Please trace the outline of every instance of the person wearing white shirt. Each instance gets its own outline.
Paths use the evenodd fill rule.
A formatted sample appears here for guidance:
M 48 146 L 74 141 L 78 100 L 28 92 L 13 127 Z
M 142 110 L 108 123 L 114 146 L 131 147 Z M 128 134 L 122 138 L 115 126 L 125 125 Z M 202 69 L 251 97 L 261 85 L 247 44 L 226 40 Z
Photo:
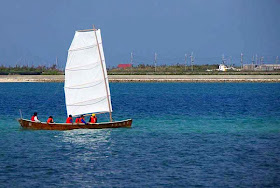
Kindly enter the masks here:
M 37 112 L 34 112 L 34 114 L 31 118 L 31 121 L 37 122 L 41 122 L 40 121 L 37 116 Z

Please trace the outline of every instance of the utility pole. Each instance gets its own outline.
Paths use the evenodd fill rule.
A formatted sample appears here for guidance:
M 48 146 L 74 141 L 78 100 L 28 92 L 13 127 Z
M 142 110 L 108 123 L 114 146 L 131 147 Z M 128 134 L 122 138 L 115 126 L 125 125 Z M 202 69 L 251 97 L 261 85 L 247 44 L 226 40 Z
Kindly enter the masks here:
M 262 55 L 261 59 L 261 63 L 260 61 L 261 65 L 262 65 L 264 61 L 264 57 Z
M 229 60 L 229 66 L 233 67 L 232 66 L 232 57 L 230 55 Z
M 187 61 L 187 54 L 185 54 L 185 71 L 186 73 Z
M 56 69 L 58 69 L 58 59 L 56 55 L 56 61 L 55 66 L 56 64 Z
M 225 58 L 223 53 L 222 58 L 222 64 L 225 65 Z
M 131 52 L 130 62 L 131 66 L 131 73 L 132 75 L 133 62 L 133 53 Z
M 243 53 L 241 53 L 241 57 L 240 61 L 241 65 L 241 71 L 243 68 Z
M 190 58 L 191 56 L 191 61 L 192 73 L 194 70 L 194 66 L 193 68 L 194 60 L 193 53 L 192 51 Z
M 155 71 L 156 73 L 156 69 L 157 59 L 157 53 L 155 53 L 154 60 Z

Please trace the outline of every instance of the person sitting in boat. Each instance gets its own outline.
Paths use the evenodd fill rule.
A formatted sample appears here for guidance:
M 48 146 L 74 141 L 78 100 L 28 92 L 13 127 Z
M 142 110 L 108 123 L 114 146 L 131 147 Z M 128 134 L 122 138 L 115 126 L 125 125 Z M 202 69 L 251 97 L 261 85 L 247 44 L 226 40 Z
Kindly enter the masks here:
M 92 115 L 89 120 L 89 123 L 97 123 L 97 118 L 95 114 L 92 114 Z
M 48 125 L 50 123 L 54 123 L 53 117 L 51 116 L 50 115 L 47 121 Z
M 87 124 L 84 119 L 84 116 L 82 114 L 79 119 L 79 123 L 82 123 Z
M 80 121 L 80 117 L 77 117 L 75 121 L 75 123 L 79 123 Z
M 40 122 L 37 116 L 37 112 L 34 112 L 34 114 L 31 118 L 31 121 L 38 122 Z
M 68 115 L 70 116 L 66 119 L 66 123 L 73 123 L 72 115 Z

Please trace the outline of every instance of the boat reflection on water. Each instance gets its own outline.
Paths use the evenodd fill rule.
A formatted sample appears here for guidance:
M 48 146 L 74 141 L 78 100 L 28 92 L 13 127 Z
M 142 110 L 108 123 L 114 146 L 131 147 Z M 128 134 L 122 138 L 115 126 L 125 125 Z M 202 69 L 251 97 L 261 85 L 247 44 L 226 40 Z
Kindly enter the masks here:
M 82 161 L 95 160 L 101 158 L 106 158 L 110 156 L 111 154 L 111 130 L 97 129 L 90 130 L 88 129 L 76 129 L 78 130 L 66 131 L 62 132 L 61 136 L 62 142 L 64 142 L 67 149 L 70 153 L 69 157 L 73 156 L 75 160 Z

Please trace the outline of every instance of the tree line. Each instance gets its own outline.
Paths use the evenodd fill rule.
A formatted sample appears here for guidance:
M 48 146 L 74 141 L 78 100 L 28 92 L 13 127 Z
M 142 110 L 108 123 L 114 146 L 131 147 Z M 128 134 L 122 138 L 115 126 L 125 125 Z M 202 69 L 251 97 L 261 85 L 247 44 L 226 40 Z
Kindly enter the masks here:
M 9 66 L 8 67 L 3 65 L 0 66 L 0 75 L 57 75 L 64 74 L 64 71 L 59 70 L 55 64 L 49 67 L 45 66 L 38 65 L 40 66 L 27 66 L 25 65 L 21 66 L 17 65 L 13 67 Z
M 166 75 L 172 75 L 195 74 L 224 74 L 280 74 L 280 71 L 267 71 L 263 72 L 259 71 L 238 71 L 228 70 L 225 72 L 221 72 L 217 70 L 219 68 L 219 64 L 213 64 L 186 66 L 182 64 L 170 65 L 162 65 L 156 66 L 147 64 L 147 65 L 143 64 L 139 64 L 138 66 L 129 67 L 125 68 L 119 68 L 113 67 L 107 69 L 109 75 L 143 75 L 147 74 Z M 49 67 L 40 65 L 38 66 L 25 66 L 27 65 L 19 66 L 17 65 L 13 67 L 12 66 L 8 66 L 0 65 L 0 75 L 64 75 L 64 70 L 58 69 L 55 64 Z M 241 67 L 236 67 L 239 68 Z

